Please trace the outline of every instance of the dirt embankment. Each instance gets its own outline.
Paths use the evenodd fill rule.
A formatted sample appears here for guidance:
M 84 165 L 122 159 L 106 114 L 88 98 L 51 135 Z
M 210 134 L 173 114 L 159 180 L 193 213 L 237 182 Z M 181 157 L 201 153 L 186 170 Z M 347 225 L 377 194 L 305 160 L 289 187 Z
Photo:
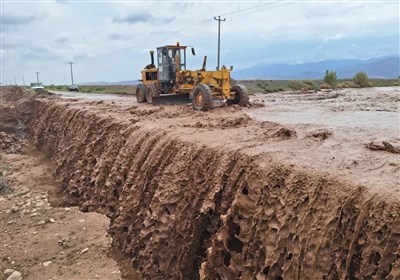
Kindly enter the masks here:
M 55 163 L 55 175 L 60 183 L 60 192 L 66 205 L 78 205 L 82 211 L 93 211 L 105 214 L 111 219 L 110 232 L 113 239 L 112 251 L 126 279 L 393 279 L 400 274 L 400 225 L 398 196 L 375 192 L 371 188 L 336 178 L 325 173 L 298 167 L 275 160 L 273 156 L 263 155 L 262 160 L 241 150 L 255 143 L 245 138 L 257 129 L 257 141 L 272 143 L 296 139 L 296 131 L 278 124 L 254 121 L 240 113 L 233 116 L 218 116 L 218 110 L 208 113 L 193 112 L 191 108 L 182 107 L 166 110 L 156 106 L 130 107 L 92 102 L 59 102 L 39 101 L 32 137 L 35 146 L 50 156 Z M 219 142 L 218 134 L 223 134 L 226 142 Z M 231 138 L 225 137 L 228 132 Z
M 36 99 L 55 97 L 46 91 L 36 92 L 18 87 L 0 87 L 0 219 L 0 280 L 19 279 L 29 280 L 46 279 L 72 279 L 76 280 L 99 279 L 116 280 L 121 279 L 117 264 L 112 259 L 107 257 L 107 253 L 111 240 L 106 231 L 109 225 L 109 221 L 105 216 L 94 213 L 82 213 L 75 207 L 55 207 L 53 202 L 56 187 L 52 174 L 52 163 L 31 149 L 29 142 L 30 125 L 36 111 Z

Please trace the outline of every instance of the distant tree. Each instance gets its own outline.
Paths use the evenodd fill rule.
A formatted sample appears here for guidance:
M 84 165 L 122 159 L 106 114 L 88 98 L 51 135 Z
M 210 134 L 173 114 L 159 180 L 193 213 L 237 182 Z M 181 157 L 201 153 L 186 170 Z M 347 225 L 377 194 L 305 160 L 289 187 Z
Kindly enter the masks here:
M 336 72 L 332 71 L 326 70 L 325 75 L 323 81 L 327 84 L 331 86 L 329 87 L 336 88 L 337 82 L 337 76 Z
M 371 86 L 370 82 L 369 81 L 368 75 L 364 72 L 358 72 L 353 78 L 353 82 L 357 85 L 361 87 L 367 87 Z

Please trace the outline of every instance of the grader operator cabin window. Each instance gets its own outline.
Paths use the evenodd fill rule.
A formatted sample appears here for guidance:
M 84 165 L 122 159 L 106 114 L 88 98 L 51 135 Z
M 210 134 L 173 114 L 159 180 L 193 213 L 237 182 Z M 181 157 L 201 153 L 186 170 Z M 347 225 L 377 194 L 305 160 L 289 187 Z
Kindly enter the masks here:
M 166 46 L 157 49 L 158 66 L 159 78 L 160 81 L 167 81 L 174 80 L 176 71 L 182 70 L 186 70 L 186 50 L 181 47 L 181 48 L 174 46 Z M 176 68 L 176 64 L 178 58 L 179 60 L 178 70 Z

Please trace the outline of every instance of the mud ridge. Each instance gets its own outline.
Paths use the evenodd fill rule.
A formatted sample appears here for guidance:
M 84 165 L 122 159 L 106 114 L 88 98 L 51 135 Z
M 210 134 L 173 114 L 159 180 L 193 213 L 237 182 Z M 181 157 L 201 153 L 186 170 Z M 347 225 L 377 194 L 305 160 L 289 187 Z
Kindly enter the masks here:
M 78 205 L 82 211 L 95 211 L 107 215 L 111 220 L 109 231 L 113 239 L 112 253 L 119 263 L 125 279 L 395 279 L 400 270 L 400 205 L 384 197 L 370 193 L 366 188 L 322 174 L 284 165 L 272 160 L 261 165 L 249 156 L 235 151 L 226 151 L 187 141 L 170 132 L 147 127 L 138 122 L 114 118 L 104 114 L 96 114 L 87 108 L 51 101 L 36 101 L 36 116 L 32 129 L 32 139 L 36 148 L 46 153 L 55 162 L 55 177 L 60 181 L 60 191 L 66 205 Z M 284 138 L 292 136 L 292 131 L 282 131 Z

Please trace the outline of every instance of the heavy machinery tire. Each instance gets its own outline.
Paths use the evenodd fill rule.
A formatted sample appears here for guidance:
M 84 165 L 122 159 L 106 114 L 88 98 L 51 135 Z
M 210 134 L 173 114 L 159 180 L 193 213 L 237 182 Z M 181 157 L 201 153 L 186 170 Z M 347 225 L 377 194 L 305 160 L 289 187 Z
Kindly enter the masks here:
M 211 108 L 212 104 L 212 92 L 209 86 L 201 83 L 196 86 L 195 87 L 193 91 L 193 97 L 192 101 L 193 107 L 196 110 L 206 111 Z
M 146 101 L 146 97 L 145 94 L 146 96 L 147 87 L 143 84 L 138 84 L 136 88 L 136 95 L 137 101 L 138 103 L 142 103 Z
M 247 89 L 242 85 L 238 84 L 237 84 L 232 87 L 232 91 L 236 92 L 235 93 L 235 98 L 232 100 L 228 100 L 228 105 L 237 104 L 241 106 L 247 106 L 245 105 L 249 104 L 249 97 Z
M 160 95 L 159 90 L 156 84 L 157 83 L 152 83 L 148 85 L 146 93 L 146 99 L 149 104 L 152 104 L 153 102 L 153 97 L 158 96 Z

